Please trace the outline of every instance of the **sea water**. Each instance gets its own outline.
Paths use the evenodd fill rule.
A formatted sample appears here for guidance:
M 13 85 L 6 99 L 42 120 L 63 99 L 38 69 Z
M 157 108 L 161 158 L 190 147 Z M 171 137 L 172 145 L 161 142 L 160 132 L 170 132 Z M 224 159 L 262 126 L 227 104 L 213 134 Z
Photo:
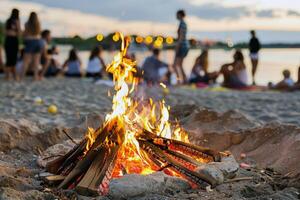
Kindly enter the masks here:
M 269 48 L 271 49 L 262 49 L 259 55 L 260 59 L 259 65 L 257 70 L 256 79 L 257 84 L 262 85 L 267 85 L 268 82 L 272 82 L 276 83 L 282 79 L 282 71 L 285 69 L 290 69 L 292 77 L 296 82 L 297 78 L 298 68 L 300 65 L 300 48 L 289 48 L 275 49 Z M 209 71 L 215 71 L 220 69 L 223 64 L 232 62 L 233 58 L 234 50 L 213 49 L 209 51 Z M 190 50 L 184 62 L 184 68 L 188 76 L 189 75 L 195 61 L 196 57 L 200 55 L 201 50 L 197 49 L 192 49 L 194 50 Z M 160 56 L 162 60 L 172 65 L 174 58 L 174 50 L 165 50 L 167 51 L 162 51 Z M 136 56 L 138 65 L 141 66 L 145 57 L 151 55 L 151 52 L 147 51 L 135 51 Z M 251 64 L 248 50 L 244 49 L 243 52 L 245 58 L 245 62 L 247 69 L 249 77 L 249 81 L 251 81 Z M 67 58 L 69 47 L 67 46 L 60 46 L 60 54 L 58 58 L 61 63 Z M 88 51 L 79 51 L 79 57 L 81 58 L 84 69 L 86 66 L 88 61 L 89 53 Z M 103 56 L 105 63 L 110 63 L 112 59 L 116 52 L 107 52 L 103 52 Z M 222 76 L 217 80 L 222 82 Z

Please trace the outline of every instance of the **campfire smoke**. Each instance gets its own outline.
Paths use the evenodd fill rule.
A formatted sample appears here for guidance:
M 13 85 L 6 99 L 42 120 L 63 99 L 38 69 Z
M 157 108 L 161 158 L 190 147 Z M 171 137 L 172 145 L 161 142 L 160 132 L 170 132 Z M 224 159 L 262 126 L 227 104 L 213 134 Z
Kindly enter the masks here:
M 173 125 L 169 120 L 169 109 L 164 100 L 156 104 L 151 98 L 146 105 L 142 102 L 134 100 L 131 96 L 134 92 L 139 80 L 135 77 L 136 69 L 135 62 L 126 57 L 127 49 L 129 45 L 129 38 L 119 34 L 122 41 L 121 50 L 115 56 L 111 64 L 106 67 L 107 73 L 112 73 L 115 86 L 115 92 L 112 102 L 112 112 L 106 115 L 105 122 L 97 129 L 88 128 L 85 138 L 67 154 L 49 163 L 47 166 L 48 171 L 57 174 L 65 176 L 59 187 L 64 189 L 69 188 L 74 188 L 81 194 L 88 195 L 107 194 L 109 182 L 112 178 L 117 178 L 127 174 L 139 174 L 143 175 L 150 174 L 156 171 L 163 171 L 169 175 L 181 177 L 189 181 L 192 185 L 204 188 L 209 185 L 214 186 L 216 185 L 215 181 L 204 174 L 194 171 L 197 167 L 204 163 L 220 161 L 220 154 L 210 149 L 190 144 L 188 139 L 188 135 L 177 123 Z M 166 87 L 163 83 L 161 87 Z

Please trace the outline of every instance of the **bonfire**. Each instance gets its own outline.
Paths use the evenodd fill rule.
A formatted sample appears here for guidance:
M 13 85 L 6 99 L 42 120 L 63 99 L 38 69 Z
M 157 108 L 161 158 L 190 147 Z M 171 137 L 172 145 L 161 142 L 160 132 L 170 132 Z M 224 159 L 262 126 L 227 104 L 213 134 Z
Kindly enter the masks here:
M 210 186 L 214 187 L 217 183 L 209 176 L 196 170 L 197 167 L 204 163 L 215 162 L 220 161 L 220 153 L 210 149 L 194 145 L 189 142 L 188 135 L 178 123 L 171 123 L 169 120 L 169 109 L 164 100 L 155 103 L 151 98 L 147 102 L 136 100 L 132 97 L 137 86 L 138 80 L 135 75 L 136 71 L 136 63 L 126 57 L 126 52 L 129 45 L 129 38 L 119 34 L 122 41 L 120 52 L 116 54 L 111 64 L 106 67 L 107 73 L 112 73 L 115 86 L 115 92 L 112 102 L 112 112 L 106 115 L 104 123 L 97 129 L 88 128 L 84 139 L 65 155 L 47 164 L 47 171 L 60 175 L 64 177 L 62 181 L 58 187 L 64 189 L 75 189 L 79 194 L 90 195 L 107 194 L 111 178 L 118 178 L 126 174 L 137 174 L 146 175 L 158 171 L 162 171 L 171 176 L 177 176 L 186 179 L 192 186 L 203 188 Z

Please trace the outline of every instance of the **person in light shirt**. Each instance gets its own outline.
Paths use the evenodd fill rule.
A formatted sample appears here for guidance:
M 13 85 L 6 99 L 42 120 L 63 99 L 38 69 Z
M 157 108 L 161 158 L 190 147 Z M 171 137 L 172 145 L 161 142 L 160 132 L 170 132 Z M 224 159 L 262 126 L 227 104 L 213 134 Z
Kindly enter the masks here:
M 99 47 L 95 47 L 91 52 L 87 66 L 86 73 L 86 77 L 101 78 L 102 76 L 102 71 L 105 70 L 105 64 L 103 59 L 101 55 L 102 53 L 102 49 Z
M 269 83 L 269 88 L 271 89 L 282 90 L 286 90 L 293 89 L 295 85 L 295 83 L 291 77 L 291 74 L 289 70 L 285 70 L 282 72 L 283 78 L 283 80 L 282 80 L 276 84 L 274 85 L 271 83 Z
M 81 77 L 82 75 L 82 64 L 77 52 L 78 51 L 74 48 L 70 50 L 68 59 L 67 59 L 63 65 L 63 70 L 65 71 L 64 75 L 67 77 Z

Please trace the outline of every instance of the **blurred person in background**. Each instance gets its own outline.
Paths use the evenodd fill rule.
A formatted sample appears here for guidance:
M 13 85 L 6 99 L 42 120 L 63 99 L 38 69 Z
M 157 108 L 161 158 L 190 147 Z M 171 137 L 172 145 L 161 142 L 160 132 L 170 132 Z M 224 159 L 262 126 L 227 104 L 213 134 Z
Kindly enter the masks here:
M 191 73 L 189 81 L 191 83 L 203 83 L 207 84 L 215 82 L 218 77 L 218 72 L 208 72 L 209 63 L 208 58 L 208 50 L 203 50 L 200 55 L 196 59 L 193 67 Z
M 24 79 L 24 78 L 29 67 L 31 63 L 33 68 L 34 78 L 35 81 L 40 80 L 39 71 L 39 70 L 41 55 L 43 48 L 43 43 L 41 40 L 41 25 L 38 16 L 35 12 L 31 12 L 28 20 L 25 24 L 25 30 L 23 35 L 24 39 L 24 55 L 22 71 L 20 78 L 20 79 Z
M 249 44 L 250 57 L 252 66 L 252 85 L 256 85 L 255 78 L 255 73 L 256 75 L 257 68 L 259 61 L 259 52 L 261 48 L 261 46 L 260 42 L 256 36 L 256 32 L 253 30 L 250 31 L 251 37 Z
M 50 64 L 51 57 L 50 52 L 51 54 L 51 49 L 49 49 L 49 46 L 51 42 L 52 38 L 51 39 L 51 34 L 50 30 L 43 30 L 41 33 L 41 39 L 42 47 L 41 58 L 40 63 L 42 67 L 41 76 L 42 77 L 44 76 L 47 71 Z
M 76 49 L 74 48 L 70 50 L 68 59 L 64 62 L 63 66 L 63 70 L 65 71 L 64 75 L 67 77 L 81 77 L 82 75 L 82 64 L 81 60 L 80 60 Z
M 7 80 L 15 79 L 16 77 L 16 66 L 18 57 L 19 45 L 19 38 L 18 38 L 21 32 L 19 14 L 19 10 L 17 9 L 13 9 L 10 16 L 7 20 L 5 24 L 5 39 L 4 46 L 6 58 L 6 63 L 4 68 L 5 76 Z
M 59 54 L 59 49 L 55 46 L 54 46 L 50 49 L 48 49 L 47 53 L 49 57 L 49 64 L 46 71 L 44 72 L 44 76 L 46 77 L 50 77 L 57 76 L 61 71 L 61 65 L 58 61 L 57 57 Z
M 187 78 L 185 73 L 183 69 L 183 63 L 184 59 L 187 55 L 189 50 L 189 44 L 187 38 L 187 25 L 184 20 L 184 19 L 186 15 L 184 10 L 179 10 L 178 12 L 177 10 L 176 16 L 179 21 L 179 25 L 177 33 L 178 34 L 177 39 L 177 43 L 175 49 L 174 69 L 175 73 L 176 71 L 177 78 L 179 83 L 187 83 Z
M 235 89 L 243 88 L 247 87 L 248 79 L 248 77 L 245 64 L 244 61 L 244 57 L 241 51 L 237 49 L 233 57 L 234 61 L 232 63 L 224 64 L 221 68 L 220 73 L 223 74 L 224 78 L 223 86 L 225 87 L 232 88 L 237 88 Z
M 142 66 L 142 70 L 144 71 L 143 77 L 147 84 L 157 84 L 163 81 L 167 75 L 169 70 L 169 66 L 168 64 L 161 61 L 159 57 L 160 53 L 160 50 L 155 48 L 152 52 L 152 55 L 146 58 Z
M 286 69 L 287 70 L 283 70 L 282 75 L 283 75 L 283 79 L 281 81 L 274 85 L 274 84 L 270 82 L 268 85 L 270 89 L 283 90 L 289 90 L 295 88 L 295 83 L 293 79 L 291 77 L 291 73 L 290 71 Z
M 88 62 L 86 72 L 86 77 L 98 78 L 102 78 L 103 74 L 102 74 L 105 69 L 105 65 L 106 66 L 102 57 L 102 51 L 101 47 L 98 47 L 98 46 L 93 49 L 92 49 Z

